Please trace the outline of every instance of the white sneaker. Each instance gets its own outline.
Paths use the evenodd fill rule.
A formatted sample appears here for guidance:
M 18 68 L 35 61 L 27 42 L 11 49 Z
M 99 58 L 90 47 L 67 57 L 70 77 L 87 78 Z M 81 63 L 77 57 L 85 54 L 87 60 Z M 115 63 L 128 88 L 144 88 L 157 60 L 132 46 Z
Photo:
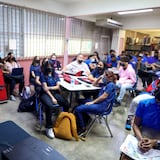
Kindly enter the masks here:
M 16 98 L 12 95 L 10 95 L 10 100 L 12 101 L 16 101 Z
M 46 133 L 47 137 L 53 139 L 55 136 L 52 128 L 46 128 Z

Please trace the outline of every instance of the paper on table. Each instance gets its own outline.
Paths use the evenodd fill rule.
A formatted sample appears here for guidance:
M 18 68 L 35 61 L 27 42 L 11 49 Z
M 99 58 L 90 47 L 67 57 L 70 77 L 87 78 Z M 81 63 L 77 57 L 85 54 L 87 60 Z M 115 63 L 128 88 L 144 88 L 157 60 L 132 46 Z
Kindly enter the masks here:
M 160 150 L 152 149 L 147 152 L 143 153 L 139 150 L 138 146 L 138 142 L 137 138 L 132 135 L 129 134 L 126 138 L 122 145 L 121 144 L 120 151 L 124 153 L 135 160 L 160 160 Z

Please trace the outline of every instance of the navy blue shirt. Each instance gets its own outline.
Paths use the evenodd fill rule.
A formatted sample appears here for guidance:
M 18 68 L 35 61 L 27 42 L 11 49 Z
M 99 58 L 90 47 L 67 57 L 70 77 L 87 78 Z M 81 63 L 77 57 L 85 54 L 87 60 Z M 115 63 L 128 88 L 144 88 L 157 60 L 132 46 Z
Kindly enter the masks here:
M 53 78 L 53 76 L 49 76 L 47 75 L 41 74 L 40 79 L 41 83 L 45 83 L 43 82 L 47 83 L 47 86 L 56 86 L 57 82 L 61 80 L 59 78 L 56 74 Z
M 99 92 L 98 98 L 100 96 L 105 92 L 109 95 L 108 96 L 104 101 L 100 102 L 101 104 L 106 106 L 107 104 L 111 102 L 111 100 L 115 98 L 116 89 L 116 85 L 112 82 L 108 82 L 104 87 L 103 86 Z

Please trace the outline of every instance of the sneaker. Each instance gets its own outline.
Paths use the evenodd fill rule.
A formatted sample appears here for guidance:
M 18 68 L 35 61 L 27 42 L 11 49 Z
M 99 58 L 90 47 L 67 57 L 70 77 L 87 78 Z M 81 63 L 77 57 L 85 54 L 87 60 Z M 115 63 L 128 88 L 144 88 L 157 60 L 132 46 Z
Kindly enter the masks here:
M 47 127 L 46 132 L 47 137 L 53 139 L 55 136 L 52 128 L 48 128 Z
M 113 105 L 113 107 L 118 107 L 122 104 L 118 101 L 116 99 Z
M 12 95 L 10 95 L 10 100 L 12 101 L 16 101 L 16 98 Z

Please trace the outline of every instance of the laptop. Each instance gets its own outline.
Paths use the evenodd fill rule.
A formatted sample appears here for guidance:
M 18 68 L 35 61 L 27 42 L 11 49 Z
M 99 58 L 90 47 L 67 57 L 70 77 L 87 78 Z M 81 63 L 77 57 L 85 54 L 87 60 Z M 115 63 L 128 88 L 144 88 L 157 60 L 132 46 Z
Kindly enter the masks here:
M 53 148 L 44 142 L 34 137 L 31 136 L 27 138 L 13 146 L 8 147 L 4 150 L 2 152 L 2 160 L 66 160 L 66 158 L 65 158 Z
M 23 68 L 13 68 L 12 71 L 12 76 L 16 76 L 23 75 Z

